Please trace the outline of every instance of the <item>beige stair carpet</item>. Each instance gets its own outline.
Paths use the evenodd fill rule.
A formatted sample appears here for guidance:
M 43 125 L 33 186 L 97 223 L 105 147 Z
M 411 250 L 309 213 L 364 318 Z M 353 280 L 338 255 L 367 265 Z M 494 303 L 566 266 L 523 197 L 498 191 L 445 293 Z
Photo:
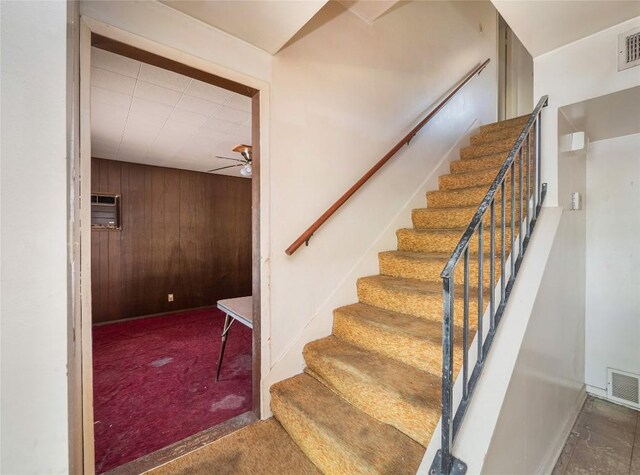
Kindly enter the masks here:
M 412 211 L 413 228 L 397 230 L 398 250 L 379 253 L 380 275 L 359 278 L 357 285 L 359 302 L 334 310 L 333 336 L 306 344 L 304 351 L 305 373 L 281 382 L 271 387 L 273 420 L 256 424 L 198 451 L 198 456 L 164 468 L 162 473 L 204 473 L 205 468 L 227 462 L 234 470 L 219 469 L 213 473 L 314 473 L 314 469 L 326 474 L 412 474 L 416 472 L 440 416 L 442 339 L 442 283 L 440 273 L 528 119 L 523 117 L 482 127 L 451 165 L 451 173 L 440 177 L 438 190 L 427 193 L 427 207 Z M 484 257 L 479 263 L 477 239 L 471 240 L 469 273 L 470 285 L 470 343 L 475 335 L 479 307 L 487 308 L 490 283 L 490 240 L 487 232 L 483 247 Z M 463 270 L 460 265 L 455 274 L 454 327 L 455 352 L 454 371 L 458 372 L 462 366 Z M 505 206 L 505 247 L 507 254 L 511 246 L 511 187 L 509 175 Z M 501 204 L 497 201 L 495 209 L 497 235 L 495 245 L 498 260 L 503 238 L 500 232 Z M 500 264 L 495 260 L 496 284 L 500 276 Z M 479 287 L 483 289 L 483 302 L 478 302 Z M 520 206 L 518 194 L 515 212 L 519 218 Z M 484 272 L 482 282 L 478 282 L 480 266 Z M 532 172 L 534 163 L 532 152 L 529 167 Z M 526 173 L 525 153 L 522 168 Z

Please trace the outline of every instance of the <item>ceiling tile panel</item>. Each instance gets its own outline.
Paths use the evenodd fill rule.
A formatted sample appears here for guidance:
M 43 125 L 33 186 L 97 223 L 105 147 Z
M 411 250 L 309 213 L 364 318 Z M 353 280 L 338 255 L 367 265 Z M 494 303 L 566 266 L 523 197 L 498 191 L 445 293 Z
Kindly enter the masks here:
M 185 76 L 147 64 L 143 63 L 142 62 L 138 79 L 160 86 L 175 90 L 179 92 L 184 92 L 187 87 L 192 80 Z
M 129 116 L 137 121 L 142 121 L 161 126 L 169 117 L 173 109 L 171 106 L 153 101 L 146 100 L 138 97 L 134 97 L 131 106 Z
M 175 108 L 170 118 L 173 121 L 184 123 L 189 125 L 195 130 L 196 130 L 203 126 L 208 119 L 208 116 L 200 114 L 183 109 Z
M 91 97 L 92 103 L 101 103 L 124 110 L 125 112 L 128 111 L 132 100 L 132 96 L 95 86 L 91 86 Z
M 198 135 L 207 137 L 206 136 L 217 133 L 235 133 L 238 129 L 239 125 L 235 123 L 215 118 L 209 118 L 201 128 Z
M 92 67 L 91 72 L 91 82 L 92 86 L 97 86 L 109 90 L 132 96 L 136 85 L 136 79 L 128 76 L 116 73 L 103 69 Z
M 171 106 L 175 106 L 183 93 L 177 91 L 139 80 L 135 88 L 134 97 L 152 101 Z
M 250 115 L 249 112 L 243 111 L 229 107 L 222 106 L 215 112 L 215 118 L 238 124 L 242 124 L 246 123 L 247 119 Z
M 251 108 L 251 98 L 237 94 L 232 94 L 224 105 L 247 112 L 250 112 Z
M 202 99 L 219 104 L 223 104 L 229 100 L 229 98 L 236 96 L 244 97 L 221 88 L 196 80 L 192 80 L 185 92 L 187 94 Z
M 91 52 L 92 56 L 91 60 L 93 66 L 113 72 L 134 78 L 138 76 L 141 62 L 93 47 Z
M 217 112 L 222 106 L 216 103 L 185 94 L 181 98 L 176 107 L 182 109 L 211 117 L 216 115 Z

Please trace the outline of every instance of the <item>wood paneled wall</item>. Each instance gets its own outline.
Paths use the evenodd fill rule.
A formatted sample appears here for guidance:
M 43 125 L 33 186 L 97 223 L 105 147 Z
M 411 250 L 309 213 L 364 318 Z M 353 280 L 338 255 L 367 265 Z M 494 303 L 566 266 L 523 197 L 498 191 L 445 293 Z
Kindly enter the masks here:
M 93 158 L 92 163 L 92 192 L 121 194 L 121 230 L 92 230 L 91 262 L 92 272 L 92 316 L 95 323 L 216 304 L 216 300 L 251 294 L 252 275 L 251 260 L 251 180 L 239 178 Z M 168 293 L 174 293 L 174 302 L 168 302 Z

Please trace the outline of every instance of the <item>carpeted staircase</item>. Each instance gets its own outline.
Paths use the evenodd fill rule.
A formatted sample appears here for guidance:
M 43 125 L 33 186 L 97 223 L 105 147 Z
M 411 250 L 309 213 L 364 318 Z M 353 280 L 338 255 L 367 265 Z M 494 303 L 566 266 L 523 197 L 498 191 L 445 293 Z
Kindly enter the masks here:
M 271 406 L 275 419 L 250 426 L 162 468 L 161 473 L 210 473 L 215 465 L 217 473 L 273 473 L 380 474 L 412 474 L 416 472 L 440 416 L 442 340 L 442 284 L 440 274 L 449 256 L 507 156 L 528 117 L 483 126 L 460 153 L 461 159 L 451 163 L 451 174 L 439 178 L 439 190 L 427 193 L 428 208 L 417 209 L 412 212 L 413 228 L 397 230 L 398 250 L 380 253 L 380 275 L 360 278 L 357 285 L 359 303 L 334 310 L 333 335 L 307 344 L 304 350 L 305 373 L 273 385 Z M 484 241 L 485 249 L 483 288 L 489 289 L 489 238 Z M 475 289 L 471 289 L 470 320 L 474 335 L 478 308 Z M 478 284 L 477 258 L 471 259 L 470 282 Z M 462 320 L 462 298 L 455 302 L 455 322 Z M 455 284 L 463 283 L 462 266 L 458 267 Z M 454 340 L 459 347 L 463 341 L 459 327 Z M 461 351 L 457 351 L 455 371 L 461 367 Z M 274 450 L 272 440 L 280 440 L 283 448 Z M 234 464 L 232 472 L 222 468 L 229 460 Z M 510 203 L 506 207 L 507 225 L 510 221 L 511 208 Z M 496 205 L 496 223 L 499 230 L 500 207 Z M 502 241 L 499 232 L 496 242 L 496 256 Z M 472 242 L 471 253 L 478 252 L 477 242 Z M 511 235 L 507 230 L 507 254 Z

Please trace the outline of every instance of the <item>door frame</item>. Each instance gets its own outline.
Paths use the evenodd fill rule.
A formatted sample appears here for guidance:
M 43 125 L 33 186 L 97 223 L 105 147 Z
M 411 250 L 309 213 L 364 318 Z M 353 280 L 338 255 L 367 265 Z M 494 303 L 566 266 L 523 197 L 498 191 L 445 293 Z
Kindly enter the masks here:
M 254 313 L 252 379 L 252 412 L 259 420 L 263 412 L 262 375 L 267 375 L 269 356 L 268 334 L 263 329 L 269 329 L 269 294 L 265 290 L 269 288 L 268 205 L 268 191 L 260 182 L 268 183 L 268 136 L 269 84 L 190 54 L 139 36 L 83 15 L 79 20 L 78 73 L 71 81 L 80 103 L 72 112 L 72 120 L 78 125 L 70 134 L 71 148 L 69 174 L 69 193 L 70 207 L 69 228 L 71 257 L 69 267 L 74 290 L 71 301 L 70 326 L 73 341 L 69 349 L 69 437 L 71 467 L 75 473 L 95 473 L 94 439 L 91 296 L 91 247 L 90 202 L 91 187 L 90 84 L 92 39 L 99 38 L 129 52 L 145 53 L 162 67 L 252 97 L 252 150 L 253 154 L 252 199 L 252 288 Z

